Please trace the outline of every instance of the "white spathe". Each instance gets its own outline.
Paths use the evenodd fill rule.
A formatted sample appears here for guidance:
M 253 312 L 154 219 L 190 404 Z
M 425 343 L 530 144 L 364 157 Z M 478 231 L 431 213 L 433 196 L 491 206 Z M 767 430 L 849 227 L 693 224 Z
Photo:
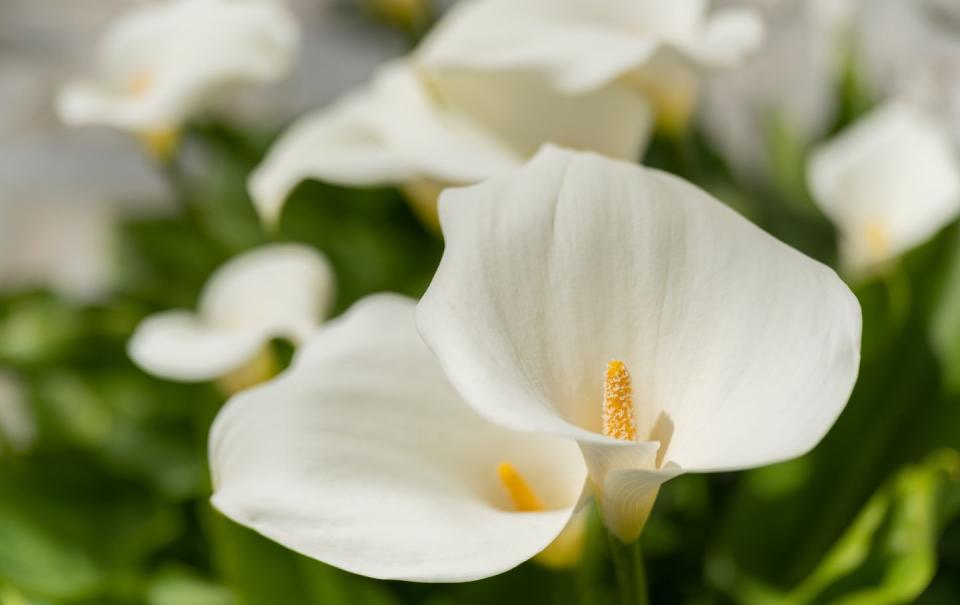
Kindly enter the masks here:
M 771 148 L 775 134 L 786 135 L 791 142 L 804 147 L 825 135 L 835 118 L 840 99 L 840 81 L 854 0 L 746 0 L 748 4 L 764 16 L 767 33 L 763 46 L 736 69 L 714 71 L 706 76 L 699 113 L 704 133 L 740 177 L 769 182 L 776 168 L 776 150 Z M 745 0 L 732 0 L 741 5 Z
M 474 0 L 457 4 L 429 35 L 418 52 L 422 64 L 429 69 L 505 69 L 538 71 L 548 74 L 552 82 L 566 92 L 582 92 L 602 87 L 646 65 L 665 52 L 678 53 L 693 65 L 734 66 L 759 44 L 763 36 L 763 23 L 751 11 L 740 9 L 720 10 L 708 16 L 708 0 L 524 0 Z
M 639 532 L 659 485 L 679 473 L 737 469 L 771 463 L 804 454 L 821 439 L 845 405 L 858 373 L 861 319 L 858 301 L 832 270 L 777 241 L 696 187 L 668 174 L 593 155 L 545 147 L 526 167 L 473 187 L 447 190 L 440 199 L 440 218 L 447 246 L 437 274 L 417 309 L 418 327 L 454 386 L 476 411 L 493 422 L 517 430 L 575 438 L 580 443 L 607 525 L 626 541 Z M 632 375 L 638 441 L 619 441 L 600 434 L 605 364 L 622 359 Z
M 278 0 L 173 0 L 134 7 L 114 21 L 106 33 L 99 48 L 97 72 L 91 79 L 66 85 L 58 99 L 58 111 L 65 122 L 72 125 L 101 124 L 139 133 L 173 131 L 187 119 L 239 85 L 277 81 L 290 72 L 299 48 L 299 33 L 294 19 Z
M 814 151 L 809 161 L 808 180 L 814 199 L 839 230 L 841 241 L 841 260 L 846 269 L 860 276 L 868 274 L 928 239 L 960 214 L 960 157 L 941 123 L 927 113 L 908 104 L 894 101 L 881 106 Z
M 560 534 L 571 516 L 581 494 L 586 472 L 574 441 L 512 432 L 481 419 L 457 396 L 415 329 L 413 300 L 393 295 L 378 295 L 360 301 L 342 317 L 326 324 L 297 354 L 291 368 L 277 379 L 234 397 L 221 412 L 211 430 L 210 455 L 214 485 L 213 504 L 227 516 L 296 551 L 355 573 L 378 578 L 429 582 L 473 580 L 501 573 L 536 555 Z M 544 502 L 545 511 L 516 512 L 498 479 L 497 466 L 505 460 L 516 466 Z
M 311 247 L 295 244 L 276 244 L 259 248 L 232 259 L 212 275 L 201 294 L 197 312 L 169 311 L 148 317 L 138 327 L 128 345 L 129 356 L 141 367 L 156 376 L 183 381 L 203 381 L 221 377 L 251 361 L 270 339 L 280 337 L 288 339 L 296 344 L 304 342 L 322 321 L 331 303 L 334 289 L 333 272 L 326 258 Z
M 642 97 L 630 91 L 611 87 L 580 95 L 561 95 L 540 78 L 507 72 L 478 74 L 472 76 L 430 77 L 420 72 L 411 60 L 396 60 L 379 69 L 367 87 L 347 95 L 333 105 L 301 119 L 283 135 L 251 177 L 248 188 L 261 215 L 267 222 L 276 222 L 288 196 L 299 182 L 311 178 L 348 186 L 401 185 L 420 179 L 440 183 L 473 183 L 522 163 L 546 141 L 629 159 L 637 158 L 648 140 L 651 113 Z

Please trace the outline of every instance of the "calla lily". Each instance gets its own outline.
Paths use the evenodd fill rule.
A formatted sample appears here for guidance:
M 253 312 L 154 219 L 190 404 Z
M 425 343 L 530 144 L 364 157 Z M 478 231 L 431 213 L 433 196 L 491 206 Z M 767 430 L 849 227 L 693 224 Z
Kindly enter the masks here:
M 901 102 L 891 102 L 874 111 L 814 151 L 809 162 L 808 175 L 809 185 L 815 200 L 839 230 L 841 239 L 841 261 L 850 272 L 863 276 L 881 267 L 901 254 L 928 239 L 960 214 L 960 158 L 942 126 L 924 112 Z
M 539 78 L 512 73 L 494 73 L 454 79 L 428 78 L 409 60 L 399 60 L 381 68 L 366 89 L 351 93 L 327 109 L 301 119 L 282 137 L 250 179 L 250 192 L 262 217 L 271 224 L 277 220 L 287 197 L 297 184 L 309 177 L 349 186 L 473 183 L 521 163 L 547 141 L 598 151 L 608 155 L 632 159 L 638 156 L 646 141 L 649 128 L 649 113 L 645 101 L 633 92 L 611 88 L 576 96 L 560 95 Z
M 204 287 L 196 313 L 185 311 L 169 311 L 149 317 L 138 326 L 128 346 L 130 357 L 145 370 L 159 377 L 184 381 L 200 381 L 223 377 L 253 361 L 264 345 L 272 338 L 281 337 L 297 343 L 303 342 L 317 327 L 329 307 L 333 291 L 333 273 L 327 260 L 312 248 L 294 244 L 278 244 L 257 249 L 233 259 L 216 271 Z
M 780 129 L 803 147 L 825 135 L 835 118 L 838 106 L 842 58 L 849 27 L 852 0 L 785 0 L 776 2 L 750 0 L 749 4 L 764 15 L 767 33 L 763 46 L 737 69 L 717 70 L 706 75 L 700 111 L 704 132 L 738 174 L 752 180 L 768 180 L 775 169 L 771 147 L 773 128 Z
M 356 573 L 379 578 L 432 582 L 473 580 L 501 573 L 539 553 L 557 537 L 571 518 L 583 488 L 586 471 L 574 441 L 513 432 L 480 418 L 461 400 L 418 335 L 414 322 L 414 301 L 393 295 L 378 295 L 359 302 L 342 317 L 326 324 L 297 354 L 290 369 L 275 380 L 235 396 L 220 413 L 211 431 L 210 456 L 214 486 L 213 504 L 227 516 L 300 553 Z
M 5 445 L 15 452 L 27 451 L 35 440 L 37 431 L 35 421 L 30 409 L 22 386 L 14 376 L 0 369 L 0 453 Z
M 67 85 L 58 99 L 58 110 L 63 120 L 70 125 L 103 124 L 149 136 L 156 142 L 163 140 L 196 112 L 207 108 L 211 102 L 238 85 L 277 81 L 292 67 L 298 47 L 298 31 L 292 18 L 279 2 L 268 0 L 173 0 L 137 7 L 118 18 L 106 33 L 99 50 L 97 74 L 92 80 Z
M 446 190 L 440 200 L 440 218 L 447 246 L 437 274 L 417 309 L 418 327 L 456 389 L 479 415 L 513 430 L 576 439 L 582 451 L 607 527 L 625 542 L 634 539 L 641 530 L 661 484 L 680 473 L 731 470 L 768 464 L 804 454 L 820 440 L 844 407 L 858 372 L 861 319 L 858 301 L 831 269 L 780 243 L 702 191 L 671 175 L 590 154 L 546 148 L 525 167 L 474 187 Z
M 858 35 L 857 55 L 864 78 L 875 90 L 887 96 L 903 99 L 938 116 L 951 133 L 955 141 L 960 142 L 960 4 L 952 0 L 874 0 L 862 3 L 856 24 Z
M 681 127 L 690 113 L 697 90 L 697 68 L 734 66 L 759 45 L 763 36 L 763 24 L 753 12 L 743 9 L 722 9 L 708 16 L 708 0 L 525 0 L 522 4 L 508 0 L 475 0 L 457 5 L 426 39 L 418 53 L 425 68 L 441 73 L 464 70 L 511 70 L 546 74 L 552 84 L 569 93 L 580 93 L 605 87 L 617 81 L 627 82 L 647 94 L 665 125 Z

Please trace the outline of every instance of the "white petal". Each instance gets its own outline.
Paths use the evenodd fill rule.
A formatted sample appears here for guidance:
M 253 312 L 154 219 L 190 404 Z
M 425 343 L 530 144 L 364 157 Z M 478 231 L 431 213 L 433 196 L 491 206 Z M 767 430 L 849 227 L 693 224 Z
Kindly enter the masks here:
M 325 326 L 295 359 L 292 369 L 276 380 L 230 400 L 212 428 L 210 456 L 215 486 L 214 505 L 229 517 L 297 551 L 355 573 L 381 578 L 427 581 L 466 581 L 494 575 L 521 563 L 547 546 L 560 532 L 573 512 L 585 474 L 576 446 L 572 442 L 512 433 L 483 421 L 459 400 L 416 332 L 413 322 L 413 301 L 394 296 L 378 296 L 360 302 L 343 317 Z M 548 512 L 513 512 L 497 479 L 496 465 L 505 460 L 515 464 L 548 507 Z
M 561 94 L 543 77 L 524 71 L 489 71 L 475 70 L 438 73 L 427 76 L 431 88 L 444 104 L 455 107 L 525 157 L 532 157 L 544 143 L 551 143 L 574 149 L 590 150 L 611 157 L 633 160 L 639 158 L 646 146 L 652 126 L 652 112 L 644 96 L 626 87 L 609 86 L 577 95 Z
M 598 446 L 613 450 L 608 439 L 595 434 L 600 429 L 603 370 L 610 359 L 623 359 L 632 374 L 639 437 L 663 441 L 663 457 L 688 471 L 748 467 L 797 456 L 815 445 L 845 406 L 859 367 L 860 308 L 854 296 L 830 269 L 778 242 L 700 190 L 670 175 L 594 156 L 547 148 L 523 169 L 474 187 L 446 191 L 441 200 L 441 220 L 447 245 L 438 273 L 418 309 L 418 325 L 457 389 L 479 413 L 511 428 L 576 436 L 588 451 Z M 636 467 L 638 462 L 615 462 L 606 470 Z M 673 430 L 656 430 L 663 419 Z M 643 443 L 620 445 L 642 450 Z M 605 480 L 592 471 L 595 484 Z
M 305 339 L 323 319 L 332 301 L 334 290 L 333 272 L 328 260 L 312 247 L 296 244 L 276 244 L 262 247 L 234 258 L 216 271 L 208 281 L 201 295 L 198 313 L 210 326 L 222 329 L 249 330 L 287 338 L 297 341 Z
M 897 256 L 928 239 L 960 213 L 960 158 L 940 124 L 910 106 L 893 101 L 860 120 L 833 140 L 818 148 L 811 156 L 808 173 L 810 188 L 818 204 L 837 226 L 843 239 L 843 263 L 854 272 L 866 271 Z
M 239 368 L 252 359 L 270 336 L 257 331 L 243 331 L 212 327 L 191 313 L 183 311 L 172 311 L 154 315 L 141 322 L 128 344 L 128 353 L 137 365 L 153 375 L 173 380 L 189 382 L 211 380 L 225 375 Z
M 94 80 L 66 86 L 58 102 L 60 116 L 69 124 L 101 123 L 138 131 L 173 128 L 233 85 L 277 80 L 290 70 L 298 47 L 298 31 L 292 17 L 280 3 L 264 0 L 177 0 L 173 2 L 137 7 L 115 21 L 106 34 L 101 47 L 99 72 Z M 144 90 L 136 91 L 138 81 Z
M 466 116 L 440 105 L 426 88 L 408 61 L 391 62 L 380 69 L 367 89 L 349 95 L 331 107 L 299 122 L 281 140 L 254 174 L 250 183 L 251 194 L 262 216 L 269 222 L 277 219 L 287 196 L 300 181 L 311 178 L 352 186 L 399 184 L 421 177 L 441 182 L 470 183 L 517 164 L 521 161 L 516 152 L 483 131 Z
M 764 42 L 764 23 L 757 14 L 744 8 L 722 10 L 712 15 L 704 25 L 700 35 L 678 45 L 687 55 L 704 65 L 730 67 L 736 66 Z
M 597 4 L 591 5 L 586 2 L 554 2 L 530 1 L 519 4 L 508 0 L 483 0 L 459 4 L 442 20 L 423 43 L 418 57 L 426 67 L 440 70 L 464 68 L 497 69 L 530 69 L 544 71 L 563 91 L 580 92 L 605 85 L 652 57 L 660 43 L 654 33 L 634 32 L 611 25 L 612 17 L 626 15 L 612 9 L 605 13 Z
M 567 92 L 581 92 L 605 86 L 648 62 L 661 49 L 674 48 L 705 65 L 725 65 L 734 63 L 760 43 L 762 36 L 762 22 L 748 11 L 723 11 L 708 19 L 704 0 L 601 0 L 528 0 L 520 4 L 506 0 L 477 0 L 458 5 L 432 31 L 419 52 L 424 66 L 435 69 L 505 69 L 532 70 L 547 75 L 554 84 Z
M 380 134 L 370 114 L 372 110 L 367 94 L 360 92 L 346 97 L 329 108 L 304 117 L 293 125 L 271 149 L 265 160 L 253 173 L 249 182 L 250 194 L 262 218 L 270 225 L 278 221 L 285 201 L 299 183 L 310 178 L 333 183 L 354 186 L 368 186 L 400 183 L 416 177 L 416 168 L 398 149 L 392 148 Z

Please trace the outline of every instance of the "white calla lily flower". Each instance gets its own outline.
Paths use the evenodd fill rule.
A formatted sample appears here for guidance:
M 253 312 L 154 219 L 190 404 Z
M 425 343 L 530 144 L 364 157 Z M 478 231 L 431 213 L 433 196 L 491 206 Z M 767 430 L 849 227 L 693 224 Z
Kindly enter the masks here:
M 671 175 L 590 154 L 546 148 L 524 168 L 469 188 L 447 190 L 440 199 L 440 218 L 447 246 L 437 274 L 417 309 L 418 327 L 456 389 L 478 413 L 502 426 L 531 433 L 574 438 L 580 445 L 607 526 L 626 542 L 640 533 L 660 484 L 681 473 L 729 470 L 763 465 L 799 456 L 817 444 L 845 406 L 858 372 L 861 317 L 857 299 L 831 269 L 782 244 L 697 188 Z
M 252 361 L 267 342 L 276 337 L 286 338 L 295 343 L 303 343 L 321 322 L 333 298 L 333 272 L 326 258 L 309 246 L 293 244 L 276 244 L 257 249 L 234 258 L 215 272 L 204 287 L 196 313 L 185 311 L 164 312 L 147 318 L 138 327 L 128 345 L 129 355 L 140 367 L 157 376 L 182 381 L 201 381 L 222 377 Z
M 73 83 L 65 87 L 58 98 L 58 110 L 63 120 L 70 125 L 101 124 L 152 136 L 175 131 L 183 122 L 237 85 L 272 82 L 280 79 L 292 68 L 298 48 L 298 30 L 292 17 L 279 1 L 267 0 L 173 0 L 136 7 L 116 20 L 107 32 L 99 49 L 98 73 L 92 80 Z
M 809 161 L 808 180 L 814 199 L 839 230 L 841 241 L 841 262 L 849 271 L 860 276 L 866 275 L 927 240 L 960 214 L 960 156 L 940 123 L 925 112 L 910 105 L 894 101 L 875 110 L 814 151 Z
M 300 553 L 356 573 L 377 578 L 432 582 L 473 580 L 501 573 L 538 554 L 558 536 L 572 517 L 587 475 L 576 444 L 569 440 L 511 432 L 480 418 L 461 400 L 418 335 L 414 322 L 414 301 L 394 295 L 376 295 L 358 303 L 342 317 L 326 324 L 298 353 L 290 369 L 275 380 L 235 396 L 220 413 L 211 431 L 210 456 L 214 486 L 213 504 L 227 516 Z
M 700 111 L 704 133 L 740 176 L 754 180 L 769 180 L 776 167 L 771 147 L 774 129 L 784 133 L 800 146 L 805 146 L 825 135 L 835 118 L 838 107 L 843 52 L 846 48 L 854 0 L 749 0 L 749 5 L 764 14 L 767 32 L 762 48 L 736 69 L 714 71 L 706 75 Z
M 404 185 L 424 181 L 445 184 L 470 184 L 520 164 L 547 141 L 633 160 L 640 155 L 649 135 L 650 115 L 644 99 L 630 91 L 610 88 L 575 96 L 559 94 L 539 78 L 511 73 L 494 73 L 452 78 L 427 77 L 410 60 L 399 60 L 382 67 L 365 89 L 351 93 L 329 108 L 301 119 L 280 139 L 250 179 L 249 188 L 259 212 L 266 222 L 275 223 L 289 194 L 301 180 L 313 178 L 347 186 Z
M 708 15 L 708 0 L 529 0 L 519 3 L 508 0 L 476 0 L 457 5 L 427 37 L 417 55 L 425 68 L 442 73 L 461 70 L 512 70 L 545 74 L 552 84 L 571 94 L 600 89 L 618 81 L 630 83 L 647 94 L 665 125 L 682 126 L 691 110 L 696 96 L 698 68 L 735 66 L 763 41 L 763 22 L 750 10 L 737 8 L 723 9 Z
M 873 0 L 862 3 L 856 22 L 857 37 L 856 56 L 863 77 L 872 88 L 886 96 L 905 100 L 934 114 L 944 121 L 956 142 L 960 143 L 960 4 L 953 0 Z

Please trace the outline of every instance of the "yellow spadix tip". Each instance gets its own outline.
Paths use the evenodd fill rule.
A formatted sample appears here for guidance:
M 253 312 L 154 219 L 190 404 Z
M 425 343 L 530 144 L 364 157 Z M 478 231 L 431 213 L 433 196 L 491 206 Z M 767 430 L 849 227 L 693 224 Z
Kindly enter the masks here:
M 544 506 L 533 490 L 515 467 L 510 462 L 502 462 L 498 465 L 497 470 L 500 480 L 512 502 L 517 512 L 536 512 L 544 510 Z

